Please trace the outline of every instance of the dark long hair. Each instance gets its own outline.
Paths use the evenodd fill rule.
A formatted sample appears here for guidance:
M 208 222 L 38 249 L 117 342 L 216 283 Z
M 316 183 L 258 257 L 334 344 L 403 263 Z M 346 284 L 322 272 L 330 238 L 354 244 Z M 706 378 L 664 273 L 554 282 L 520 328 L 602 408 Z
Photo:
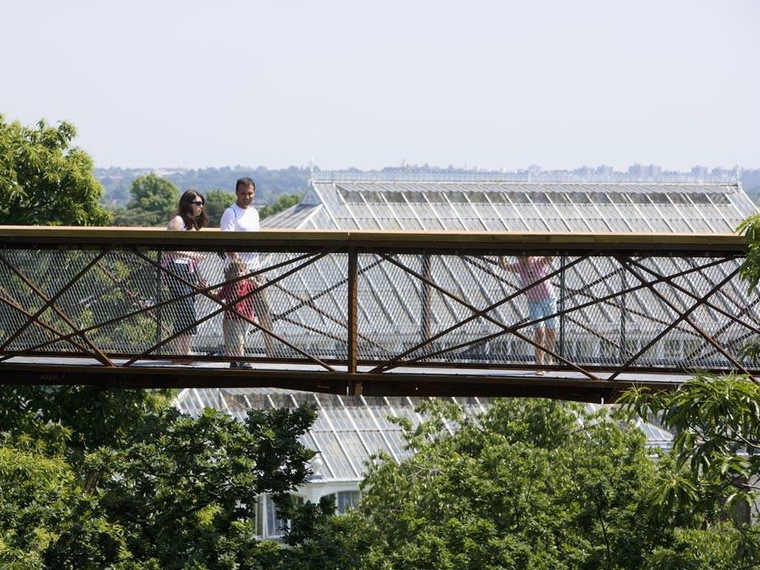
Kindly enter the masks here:
M 181 216 L 184 222 L 185 228 L 199 230 L 208 223 L 209 219 L 205 211 L 205 197 L 200 193 L 194 190 L 187 190 L 182 195 L 180 199 L 177 214 Z M 204 202 L 204 207 L 199 217 L 193 219 L 192 212 L 192 202 L 199 199 Z

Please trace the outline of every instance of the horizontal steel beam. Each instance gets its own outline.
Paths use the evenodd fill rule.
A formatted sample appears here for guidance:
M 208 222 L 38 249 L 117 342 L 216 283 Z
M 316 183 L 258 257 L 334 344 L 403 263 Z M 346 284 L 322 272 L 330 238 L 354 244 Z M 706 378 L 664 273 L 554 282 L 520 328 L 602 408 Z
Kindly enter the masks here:
M 332 230 L 263 230 L 259 232 L 222 232 L 217 229 L 205 229 L 199 232 L 171 232 L 149 228 L 111 228 L 4 226 L 0 228 L 0 247 L 23 245 L 27 247 L 132 249 L 137 248 L 189 248 L 199 251 L 248 250 L 265 252 L 288 251 L 319 251 L 327 248 L 343 252 L 353 248 L 389 250 L 397 253 L 504 254 L 525 252 L 557 255 L 576 252 L 673 254 L 700 256 L 722 254 L 746 255 L 747 237 L 731 234 L 641 234 L 477 232 L 432 231 L 416 232 L 404 231 Z
M 635 385 L 656 391 L 673 389 L 679 382 L 660 378 L 656 375 L 643 375 L 639 378 L 612 382 L 599 380 L 569 379 L 558 374 L 537 377 L 530 371 L 517 371 L 511 376 L 485 376 L 481 375 L 404 372 L 391 374 L 332 373 L 281 369 L 250 370 L 242 371 L 223 368 L 211 370 L 204 367 L 168 367 L 154 368 L 144 367 L 60 366 L 4 363 L 0 365 L 0 385 L 86 385 L 109 389 L 250 388 L 273 388 L 343 395 L 361 395 L 369 397 L 437 396 L 464 397 L 537 397 L 596 403 L 613 403 L 622 392 Z

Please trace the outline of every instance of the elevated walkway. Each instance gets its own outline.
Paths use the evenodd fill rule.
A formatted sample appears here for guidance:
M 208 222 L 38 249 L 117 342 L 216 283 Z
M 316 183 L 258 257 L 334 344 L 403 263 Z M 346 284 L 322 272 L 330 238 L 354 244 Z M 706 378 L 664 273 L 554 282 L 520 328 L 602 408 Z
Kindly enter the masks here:
M 698 371 L 758 374 L 758 365 L 739 356 L 741 347 L 760 331 L 756 296 L 737 275 L 747 250 L 745 238 L 733 235 L 441 233 L 427 232 L 264 231 L 254 234 L 102 228 L 4 228 L 0 229 L 0 384 L 83 384 L 107 387 L 275 387 L 321 392 L 375 396 L 533 396 L 609 403 L 633 383 L 670 390 Z M 248 322 L 244 357 L 225 356 L 222 317 L 232 307 L 216 296 L 224 282 L 225 252 L 256 252 L 256 316 Z M 551 256 L 546 276 L 526 286 L 508 266 L 525 256 Z M 544 281 L 555 291 L 556 309 L 550 316 L 532 319 L 527 303 L 531 288 Z M 176 252 L 196 252 L 204 255 L 190 279 L 177 273 L 171 261 Z M 556 341 L 540 350 L 546 361 L 538 367 L 536 327 L 555 322 Z M 193 331 L 193 365 L 178 365 L 177 338 Z M 182 321 L 182 304 L 190 299 L 197 310 L 193 322 Z M 232 360 L 249 362 L 254 369 L 228 368 Z M 177 282 L 189 292 L 177 296 Z

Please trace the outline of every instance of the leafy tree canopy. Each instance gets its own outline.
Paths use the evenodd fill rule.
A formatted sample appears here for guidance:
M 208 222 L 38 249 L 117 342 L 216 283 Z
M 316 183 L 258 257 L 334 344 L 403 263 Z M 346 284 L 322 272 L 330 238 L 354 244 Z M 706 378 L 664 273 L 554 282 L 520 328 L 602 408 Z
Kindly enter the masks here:
M 130 191 L 131 199 L 125 209 L 116 209 L 116 224 L 123 226 L 153 227 L 166 225 L 171 217 L 176 212 L 180 196 L 180 191 L 172 182 L 153 173 L 133 179 Z
M 18 122 L 7 123 L 0 114 L 0 224 L 33 225 L 63 225 L 90 226 L 107 225 L 110 221 L 110 214 L 98 204 L 103 190 L 93 173 L 93 164 L 89 155 L 82 150 L 70 145 L 76 134 L 75 126 L 62 121 L 58 127 L 51 127 L 41 120 L 35 128 L 23 126 Z
M 314 409 L 251 411 L 243 423 L 224 413 L 208 410 L 200 418 L 191 418 L 166 405 L 166 392 L 110 391 L 79 387 L 49 389 L 40 387 L 14 388 L 2 388 L 3 414 L 0 418 L 0 480 L 4 490 L 0 496 L 0 566 L 31 568 L 200 568 L 259 568 L 260 559 L 277 560 L 284 553 L 256 540 L 256 497 L 261 492 L 282 498 L 305 481 L 312 453 L 297 441 L 315 419 Z
M 209 218 L 209 222 L 208 226 L 217 228 L 220 226 L 221 218 L 225 209 L 235 202 L 236 198 L 234 192 L 228 192 L 220 189 L 212 190 L 205 194 L 206 204 L 205 212 Z
M 344 551 L 355 553 L 356 567 L 370 569 L 457 569 L 518 568 L 523 569 L 642 568 L 647 555 L 660 545 L 668 545 L 670 517 L 652 509 L 647 497 L 655 490 L 654 464 L 649 457 L 642 432 L 624 423 L 614 422 L 603 413 L 593 414 L 578 406 L 543 400 L 499 400 L 482 418 L 465 417 L 458 408 L 436 402 L 421 409 L 431 415 L 415 431 L 406 426 L 406 440 L 415 453 L 400 464 L 381 456 L 371 464 L 363 486 L 364 496 L 358 510 L 351 513 L 341 530 L 354 529 L 343 537 Z
M 260 213 L 261 219 L 265 218 L 285 210 L 299 203 L 301 198 L 301 194 L 293 194 L 289 195 L 285 195 L 278 198 L 274 204 L 261 208 Z
M 733 375 L 720 376 L 698 375 L 674 392 L 652 392 L 644 390 L 634 390 L 624 395 L 622 401 L 642 417 L 656 418 L 668 429 L 674 433 L 672 462 L 664 462 L 659 472 L 656 501 L 663 508 L 678 508 L 690 513 L 688 524 L 677 520 L 681 527 L 712 530 L 723 537 L 720 542 L 731 544 L 730 559 L 736 568 L 760 566 L 760 530 L 752 521 L 758 519 L 758 502 L 760 492 L 760 384 L 745 376 Z

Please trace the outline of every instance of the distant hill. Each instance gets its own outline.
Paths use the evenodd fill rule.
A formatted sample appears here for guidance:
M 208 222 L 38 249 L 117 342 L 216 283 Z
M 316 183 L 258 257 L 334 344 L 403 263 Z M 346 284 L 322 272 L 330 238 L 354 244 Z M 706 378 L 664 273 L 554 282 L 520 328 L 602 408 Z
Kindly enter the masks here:
M 236 179 L 246 176 L 253 178 L 257 186 L 257 202 L 266 205 L 274 204 L 282 195 L 302 194 L 307 190 L 310 173 L 309 168 L 290 167 L 286 169 L 272 170 L 260 166 L 256 168 L 236 166 L 230 167 L 197 169 L 127 168 L 95 168 L 94 173 L 105 189 L 104 195 L 101 201 L 107 205 L 126 204 L 129 200 L 132 181 L 139 176 L 146 175 L 153 172 L 177 185 L 181 190 L 194 189 L 205 194 L 212 190 L 222 190 L 234 193 Z
M 286 169 L 271 169 L 261 166 L 255 168 L 239 166 L 229 167 L 198 169 L 126 168 L 96 168 L 94 172 L 106 191 L 101 201 L 106 205 L 126 204 L 130 198 L 129 192 L 132 182 L 136 177 L 154 172 L 176 184 L 183 191 L 191 188 L 204 193 L 219 189 L 233 193 L 236 179 L 247 175 L 254 179 L 257 185 L 257 202 L 265 206 L 273 204 L 281 197 L 285 195 L 303 194 L 307 189 L 311 173 L 308 168 L 292 166 Z M 760 204 L 760 169 L 746 169 L 741 172 L 742 187 L 756 204 Z M 547 175 L 559 175 L 564 174 L 583 177 L 590 175 L 584 168 L 571 171 L 554 171 L 541 173 Z M 438 172 L 442 170 L 426 166 L 412 168 L 417 173 L 430 170 Z M 404 170 L 410 170 L 406 165 L 400 169 L 389 167 L 381 172 Z M 678 173 L 660 173 L 665 175 Z M 350 169 L 355 172 L 361 172 L 355 169 Z M 688 177 L 690 173 L 682 173 Z M 592 172 L 594 176 L 600 173 Z

